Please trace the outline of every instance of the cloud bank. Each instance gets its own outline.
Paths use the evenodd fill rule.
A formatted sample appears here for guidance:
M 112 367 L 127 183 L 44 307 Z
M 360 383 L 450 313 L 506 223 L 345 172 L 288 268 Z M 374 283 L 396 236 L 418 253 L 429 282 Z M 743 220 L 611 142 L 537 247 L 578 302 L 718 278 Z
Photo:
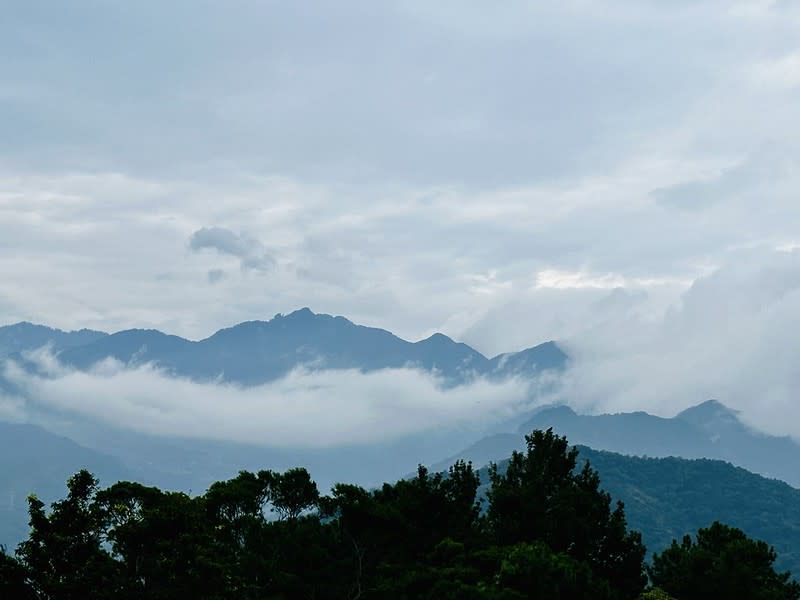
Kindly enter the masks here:
M 502 384 L 479 380 L 467 385 L 444 388 L 434 375 L 410 369 L 392 369 L 368 373 L 348 370 L 312 372 L 298 369 L 276 382 L 247 388 L 224 384 L 200 383 L 165 375 L 152 365 L 129 368 L 110 359 L 97 364 L 89 373 L 65 369 L 44 350 L 31 355 L 41 374 L 30 374 L 11 361 L 5 365 L 5 377 L 20 390 L 14 395 L 0 398 L 0 414 L 6 413 L 18 420 L 32 420 L 54 414 L 160 436 L 235 441 L 275 447 L 309 448 L 389 442 L 412 434 L 467 429 L 481 431 L 495 423 L 508 419 L 531 404 L 530 383 L 512 379 Z
M 645 319 L 630 310 L 625 310 L 604 321 L 594 320 L 594 327 L 578 334 L 566 345 L 574 358 L 572 367 L 563 379 L 557 398 L 592 412 L 645 410 L 668 416 L 697 403 L 714 398 L 741 412 L 744 420 L 759 429 L 775 434 L 790 435 L 800 440 L 800 338 L 796 335 L 800 321 L 800 251 L 786 252 L 747 252 L 731 263 L 696 281 L 678 301 L 668 307 L 660 318 Z
M 763 248 L 741 250 L 734 261 L 695 280 L 685 292 L 661 297 L 620 287 L 602 288 L 603 279 L 587 276 L 589 284 L 565 289 L 563 282 L 574 284 L 581 275 L 569 278 L 551 276 L 559 285 L 515 298 L 515 306 L 506 305 L 501 315 L 486 315 L 482 325 L 499 338 L 514 339 L 513 319 L 526 310 L 543 313 L 543 326 L 570 332 L 560 341 L 571 356 L 570 368 L 555 381 L 529 383 L 517 379 L 499 383 L 481 380 L 454 388 L 443 387 L 434 375 L 411 369 L 396 369 L 364 374 L 356 371 L 308 371 L 301 369 L 274 383 L 246 389 L 224 384 L 206 384 L 168 377 L 150 364 L 130 369 L 108 360 L 86 373 L 65 369 L 45 350 L 33 356 L 42 375 L 32 375 L 8 364 L 5 376 L 25 392 L 0 401 L 0 414 L 7 419 L 23 420 L 35 417 L 38 411 L 52 411 L 151 434 L 229 440 L 281 446 L 326 446 L 386 441 L 413 434 L 465 428 L 479 432 L 544 402 L 566 402 L 581 411 L 594 413 L 644 410 L 667 417 L 712 397 L 741 412 L 742 418 L 758 430 L 800 439 L 800 374 L 797 365 L 800 347 L 800 249 L 777 251 Z
M 233 11 L 221 3 L 155 2 L 83 4 L 44 21 L 27 0 L 5 2 L 0 37 L 0 323 L 30 320 L 67 329 L 155 328 L 198 340 L 223 327 L 308 306 L 419 340 L 439 330 L 488 354 L 518 350 L 552 338 L 568 343 L 578 361 L 563 394 L 581 406 L 672 411 L 714 395 L 775 430 L 789 430 L 793 406 L 796 306 L 794 259 L 774 251 L 800 247 L 800 153 L 796 132 L 800 117 L 800 4 L 782 1 L 645 2 L 629 0 L 503 3 L 392 1 L 370 4 L 346 0 L 305 11 L 290 3 L 249 3 Z

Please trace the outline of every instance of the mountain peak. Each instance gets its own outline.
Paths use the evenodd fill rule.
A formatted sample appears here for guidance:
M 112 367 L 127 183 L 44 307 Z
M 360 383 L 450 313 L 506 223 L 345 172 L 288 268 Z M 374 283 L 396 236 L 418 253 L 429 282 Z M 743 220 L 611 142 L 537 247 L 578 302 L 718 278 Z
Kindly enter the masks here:
M 417 343 L 424 344 L 439 344 L 437 345 L 446 344 L 450 344 L 455 342 L 452 339 L 445 335 L 441 333 L 437 332 Z
M 22 321 L 15 323 L 2 327 L 2 329 L 15 330 L 30 331 L 39 330 L 44 331 L 61 332 L 61 330 L 47 326 L 26 321 Z
M 738 412 L 728 407 L 716 399 L 710 399 L 692 407 L 686 409 L 677 414 L 675 418 L 690 422 L 697 424 L 703 424 L 715 421 L 725 420 L 727 421 L 734 420 L 738 421 Z
M 308 307 L 303 307 L 288 314 L 283 318 L 298 319 L 306 319 L 313 318 L 318 316 L 322 316 L 315 313 Z

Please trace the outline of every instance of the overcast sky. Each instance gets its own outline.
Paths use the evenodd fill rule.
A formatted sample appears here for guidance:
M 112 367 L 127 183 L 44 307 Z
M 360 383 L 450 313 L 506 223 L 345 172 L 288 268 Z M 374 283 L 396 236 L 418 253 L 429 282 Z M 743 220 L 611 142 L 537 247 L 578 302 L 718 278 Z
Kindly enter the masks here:
M 486 2 L 462 0 L 310 3 L 258 1 L 77 1 L 68 3 L 5 1 L 0 35 L 0 322 L 29 320 L 69 329 L 151 327 L 197 339 L 241 320 L 263 319 L 304 306 L 391 330 L 412 340 L 440 330 L 491 355 L 553 338 L 594 363 L 574 382 L 577 387 L 612 370 L 611 361 L 647 360 L 651 374 L 673 356 L 667 371 L 685 385 L 674 394 L 728 395 L 743 367 L 751 381 L 800 348 L 787 332 L 800 322 L 800 160 L 800 4 L 775 0 Z M 617 380 L 595 390 L 625 408 L 641 400 L 638 384 Z M 788 359 L 780 368 L 781 402 L 789 402 L 796 377 Z M 762 349 L 745 361 L 735 344 Z M 764 385 L 746 393 L 764 397 Z

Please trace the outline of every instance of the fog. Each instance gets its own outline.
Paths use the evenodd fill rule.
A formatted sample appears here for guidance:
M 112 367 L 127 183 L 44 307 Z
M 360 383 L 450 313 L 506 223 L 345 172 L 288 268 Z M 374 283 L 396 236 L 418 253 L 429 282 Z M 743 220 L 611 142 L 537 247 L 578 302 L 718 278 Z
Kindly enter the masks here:
M 276 447 L 307 448 L 389 442 L 408 435 L 463 430 L 483 431 L 531 407 L 532 383 L 513 379 L 498 384 L 483 379 L 449 388 L 433 374 L 411 369 L 390 369 L 367 373 L 352 370 L 310 371 L 299 368 L 276 382 L 247 388 L 221 383 L 200 383 L 167 375 L 151 364 L 130 368 L 108 358 L 86 373 L 63 368 L 46 349 L 28 355 L 38 367 L 35 374 L 10 361 L 5 364 L 5 377 L 20 390 L 0 400 L 0 412 L 15 420 L 47 423 L 55 418 L 87 421 L 160 436 L 232 441 Z

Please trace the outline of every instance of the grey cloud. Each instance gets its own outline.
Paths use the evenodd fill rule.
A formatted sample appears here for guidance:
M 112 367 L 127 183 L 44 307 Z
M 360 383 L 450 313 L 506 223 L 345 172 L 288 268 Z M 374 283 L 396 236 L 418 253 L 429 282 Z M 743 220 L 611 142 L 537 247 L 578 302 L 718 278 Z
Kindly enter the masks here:
M 189 241 L 189 247 L 196 252 L 205 249 L 214 249 L 220 253 L 239 258 L 242 270 L 268 271 L 275 267 L 275 260 L 266 250 L 260 241 L 241 234 L 237 234 L 228 229 L 220 227 L 200 228 L 192 234 Z M 216 277 L 217 281 L 219 276 L 209 274 L 209 279 Z
M 658 319 L 629 313 L 602 324 L 592 318 L 592 327 L 576 333 L 567 343 L 575 359 L 558 397 L 585 409 L 601 411 L 638 410 L 644 408 L 668 417 L 700 401 L 716 398 L 741 412 L 745 419 L 758 428 L 776 434 L 789 434 L 800 440 L 800 408 L 796 401 L 796 391 L 800 385 L 796 363 L 800 346 L 793 323 L 800 322 L 800 252 L 758 252 L 726 265 L 708 276 L 698 279 L 678 301 L 670 305 Z
M 212 269 L 207 272 L 207 277 L 210 284 L 214 284 L 220 282 L 225 276 L 225 272 L 220 269 Z
M 725 169 L 715 176 L 704 179 L 683 182 L 667 187 L 654 190 L 651 194 L 661 205 L 682 210 L 700 210 L 721 202 L 737 202 L 757 194 L 763 200 L 776 193 L 775 183 L 795 179 L 797 170 L 796 161 L 792 158 L 795 154 L 792 145 L 778 147 L 768 145 L 759 149 L 753 154 L 731 167 Z
M 8 361 L 4 366 L 4 375 L 22 391 L 14 399 L 0 397 L 0 416 L 7 413 L 16 418 L 41 419 L 54 413 L 160 436 L 223 440 L 281 447 L 324 447 L 370 443 L 383 443 L 416 433 L 474 428 L 478 432 L 531 406 L 528 382 L 511 380 L 501 384 L 481 380 L 454 388 L 444 388 L 434 376 L 410 369 L 392 369 L 366 374 L 356 371 L 294 372 L 275 383 L 249 388 L 209 383 L 203 384 L 167 376 L 151 365 L 128 369 L 110 359 L 95 366 L 93 372 L 78 372 L 65 369 L 44 350 L 31 354 L 44 375 L 31 375 Z
M 221 4 L 188 2 L 90 3 L 43 21 L 29 1 L 6 2 L 0 28 L 0 247 L 0 319 L 35 320 L 68 329 L 152 327 L 198 339 L 221 327 L 309 305 L 418 340 L 439 329 L 488 353 L 519 349 L 553 337 L 568 342 L 589 370 L 606 354 L 610 369 L 597 373 L 603 394 L 592 393 L 588 375 L 582 391 L 599 403 L 674 408 L 660 393 L 724 396 L 721 350 L 748 343 L 728 321 L 745 324 L 758 341 L 770 328 L 753 318 L 767 305 L 792 324 L 795 315 L 776 300 L 793 301 L 794 271 L 778 268 L 770 277 L 791 287 L 769 284 L 746 251 L 800 244 L 800 184 L 795 137 L 800 91 L 779 80 L 798 51 L 796 3 L 644 2 L 505 3 L 488 11 L 481 2 L 339 2 L 309 12 L 289 3 L 249 3 L 233 12 Z M 212 286 L 219 270 L 234 274 L 237 267 L 249 273 L 271 269 L 269 287 L 262 277 L 228 277 Z M 654 386 L 622 377 L 629 364 L 649 375 Z M 704 346 L 716 351 L 717 362 L 699 369 Z M 671 332 L 683 331 L 692 348 L 685 351 Z M 772 67 L 767 78 L 753 76 L 765 65 Z M 559 285 L 540 286 L 543 272 Z M 723 264 L 721 275 L 702 278 Z M 766 378 L 752 377 L 765 390 Z
M 793 31 L 776 16 L 766 24 L 732 19 L 714 2 L 699 2 L 688 9 L 666 11 L 655 4 L 610 3 L 601 10 L 584 5 L 512 3 L 498 11 L 477 3 L 444 3 L 434 8 L 423 2 L 383 2 L 367 9 L 354 0 L 319 7 L 311 14 L 290 4 L 252 3 L 230 12 L 223 5 L 142 1 L 120 18 L 118 7 L 103 4 L 80 7 L 47 23 L 36 18 L 24 0 L 11 1 L 0 29 L 4 114 L 8 115 L 0 152 L 14 162 L 75 170 L 96 168 L 161 176 L 185 173 L 204 178 L 226 164 L 248 172 L 277 173 L 311 181 L 393 181 L 419 184 L 518 185 L 588 172 L 601 173 L 661 135 L 682 125 L 699 91 L 723 84 L 727 65 L 740 63 L 774 39 L 793 39 Z M 189 11 L 193 28 L 181 27 Z M 88 60 L 102 52 L 105 61 Z

